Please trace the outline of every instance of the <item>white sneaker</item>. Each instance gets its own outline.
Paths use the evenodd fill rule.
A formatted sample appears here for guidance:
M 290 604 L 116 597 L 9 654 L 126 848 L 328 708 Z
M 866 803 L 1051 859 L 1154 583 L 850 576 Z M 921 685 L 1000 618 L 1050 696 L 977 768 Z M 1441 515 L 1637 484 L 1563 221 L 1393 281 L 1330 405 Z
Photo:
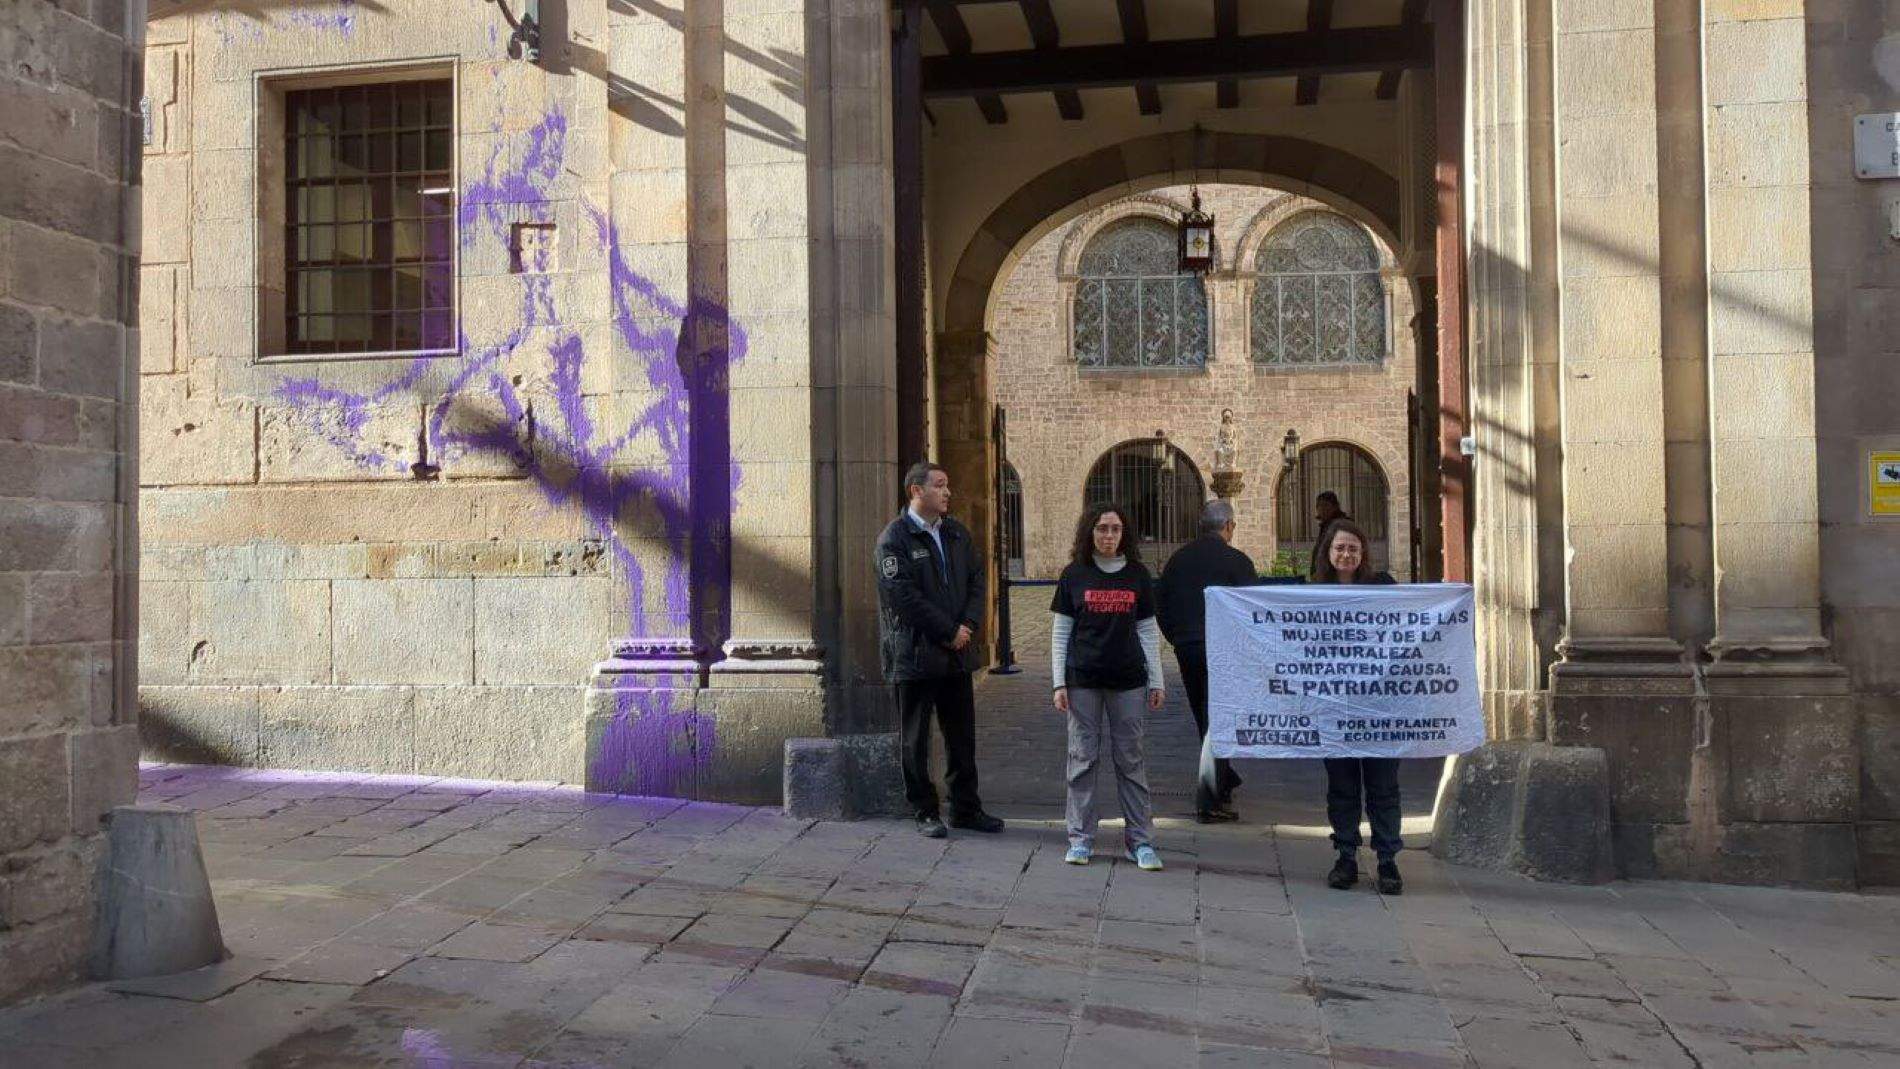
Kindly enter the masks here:
M 1161 871 L 1164 866 L 1155 849 L 1150 845 L 1144 845 L 1137 848 L 1127 856 L 1136 863 L 1139 868 L 1145 871 Z
M 1065 862 L 1072 865 L 1086 865 L 1090 863 L 1092 853 L 1090 847 L 1078 844 L 1070 846 L 1064 858 Z

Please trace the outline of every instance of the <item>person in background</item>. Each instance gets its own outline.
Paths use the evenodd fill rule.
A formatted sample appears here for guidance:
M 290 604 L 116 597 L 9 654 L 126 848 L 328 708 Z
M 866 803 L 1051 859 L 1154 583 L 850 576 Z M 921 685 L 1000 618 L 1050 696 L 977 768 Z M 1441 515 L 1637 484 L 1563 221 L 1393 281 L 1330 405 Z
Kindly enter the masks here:
M 1254 564 L 1246 554 L 1230 545 L 1237 527 L 1233 505 L 1218 499 L 1206 502 L 1201 515 L 1198 537 L 1175 552 L 1164 566 L 1158 584 L 1158 621 L 1162 633 L 1174 648 L 1198 734 L 1204 743 L 1208 732 L 1208 677 L 1205 636 L 1205 590 L 1209 587 L 1250 585 L 1257 579 Z M 1201 824 L 1238 820 L 1238 814 L 1232 809 L 1232 794 L 1241 781 L 1228 758 L 1203 759 L 1203 769 L 1196 791 L 1196 818 Z
M 904 485 L 909 507 L 882 532 L 876 550 L 879 588 L 881 657 L 887 680 L 894 684 L 901 717 L 901 761 L 907 797 L 920 833 L 933 839 L 947 836 L 930 770 L 930 727 L 933 711 L 944 740 L 951 826 L 988 833 L 1001 832 L 1005 822 L 984 812 L 978 795 L 975 757 L 973 691 L 973 640 L 985 609 L 985 573 L 972 536 L 962 524 L 947 515 L 951 498 L 947 471 L 939 465 L 919 462 L 906 473 Z
M 1382 895 L 1400 895 L 1404 886 L 1395 859 L 1402 846 L 1398 758 L 1324 758 L 1328 782 L 1327 811 L 1337 858 L 1326 880 L 1331 888 L 1345 890 L 1356 884 L 1359 875 L 1357 854 L 1361 841 L 1359 828 L 1362 814 L 1370 821 L 1372 847 L 1377 858 L 1377 888 Z M 1368 558 L 1366 533 L 1348 517 L 1333 520 L 1323 546 L 1325 552 L 1310 581 L 1317 583 L 1350 584 L 1392 584 L 1396 581 L 1387 573 L 1374 570 Z
M 1053 704 L 1068 717 L 1068 742 L 1066 816 L 1069 847 L 1064 861 L 1083 866 L 1090 862 L 1098 820 L 1094 791 L 1102 740 L 1108 739 L 1124 819 L 1127 856 L 1145 871 L 1164 867 L 1153 845 L 1151 798 L 1146 778 L 1143 742 L 1146 711 L 1161 709 L 1164 693 L 1153 581 L 1139 557 L 1137 534 L 1120 505 L 1098 504 L 1087 508 L 1077 525 L 1069 564 L 1061 574 L 1052 601 Z
M 1341 520 L 1352 521 L 1352 517 L 1341 508 L 1338 496 L 1334 491 L 1326 490 L 1317 495 L 1315 506 L 1316 535 L 1309 575 L 1316 575 L 1323 560 L 1331 526 L 1335 522 Z

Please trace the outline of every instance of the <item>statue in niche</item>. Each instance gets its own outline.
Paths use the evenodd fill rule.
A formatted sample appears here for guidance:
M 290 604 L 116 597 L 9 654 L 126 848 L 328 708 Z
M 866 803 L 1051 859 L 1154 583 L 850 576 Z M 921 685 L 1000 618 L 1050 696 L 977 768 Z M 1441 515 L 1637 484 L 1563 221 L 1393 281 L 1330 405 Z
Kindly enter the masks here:
M 1213 456 L 1212 470 L 1217 473 L 1234 471 L 1237 454 L 1235 426 L 1232 409 L 1223 409 Z

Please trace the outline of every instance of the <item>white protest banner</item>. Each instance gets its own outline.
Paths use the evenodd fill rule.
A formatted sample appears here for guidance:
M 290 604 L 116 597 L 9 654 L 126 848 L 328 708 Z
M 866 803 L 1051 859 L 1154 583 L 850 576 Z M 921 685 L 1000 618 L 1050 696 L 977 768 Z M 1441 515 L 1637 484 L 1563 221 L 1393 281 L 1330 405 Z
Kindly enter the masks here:
M 1431 757 L 1467 752 L 1485 742 L 1485 732 L 1476 667 L 1472 588 L 1465 584 L 1352 585 L 1327 584 L 1207 589 L 1205 608 L 1209 681 L 1209 743 L 1213 756 L 1233 758 L 1344 757 Z

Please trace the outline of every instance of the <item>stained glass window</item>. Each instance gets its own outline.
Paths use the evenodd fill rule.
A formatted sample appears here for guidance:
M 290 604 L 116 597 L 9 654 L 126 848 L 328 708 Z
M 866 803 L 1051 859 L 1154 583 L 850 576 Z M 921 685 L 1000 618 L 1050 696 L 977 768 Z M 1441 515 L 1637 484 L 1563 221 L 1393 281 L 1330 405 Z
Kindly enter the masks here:
M 1380 363 L 1386 352 L 1386 301 L 1376 246 L 1363 227 L 1335 213 L 1316 211 L 1299 214 L 1277 226 L 1258 251 L 1250 317 L 1252 359 L 1261 365 L 1308 366 Z
M 1178 271 L 1178 242 L 1174 227 L 1152 218 L 1133 218 L 1111 225 L 1092 239 L 1081 255 L 1073 309 L 1076 361 L 1083 368 L 1188 368 L 1204 366 L 1208 356 L 1210 336 L 1206 291 L 1201 276 Z

